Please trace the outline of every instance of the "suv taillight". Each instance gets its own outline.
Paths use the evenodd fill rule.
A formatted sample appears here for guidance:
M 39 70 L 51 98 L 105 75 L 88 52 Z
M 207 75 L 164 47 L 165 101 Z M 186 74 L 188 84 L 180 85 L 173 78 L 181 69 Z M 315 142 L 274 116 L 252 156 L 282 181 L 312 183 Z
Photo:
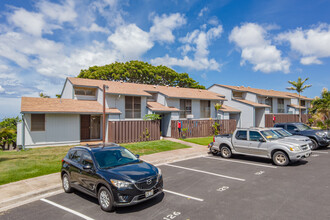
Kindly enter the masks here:
M 213 136 L 213 142 L 215 142 L 215 136 Z
M 64 161 L 64 159 L 62 159 L 62 164 Z

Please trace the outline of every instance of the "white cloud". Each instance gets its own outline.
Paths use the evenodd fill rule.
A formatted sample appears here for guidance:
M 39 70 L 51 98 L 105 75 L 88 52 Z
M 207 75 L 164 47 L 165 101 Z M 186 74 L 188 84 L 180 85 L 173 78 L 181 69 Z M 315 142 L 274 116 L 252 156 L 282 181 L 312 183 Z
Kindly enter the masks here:
M 204 13 L 208 11 L 208 7 L 204 7 L 203 10 L 202 8 L 198 15 L 200 17 L 201 17 L 205 14 Z
M 216 39 L 222 35 L 223 29 L 221 25 L 210 29 L 207 32 L 199 30 L 194 30 L 193 32 L 189 33 L 184 37 L 179 40 L 185 45 L 180 48 L 184 57 L 182 59 L 171 57 L 167 54 L 163 57 L 159 57 L 151 60 L 151 63 L 157 65 L 164 64 L 162 65 L 176 66 L 187 67 L 192 69 L 203 70 L 209 69 L 210 70 L 215 70 L 220 71 L 221 65 L 213 59 L 208 59 L 209 52 L 208 48 L 212 40 Z M 186 55 L 190 52 L 194 52 L 194 59 L 190 58 Z
M 5 90 L 0 84 L 0 93 L 4 93 L 5 91 Z
M 107 20 L 107 24 L 110 26 L 114 27 L 121 26 L 125 24 L 123 17 L 126 13 L 122 10 L 121 5 L 124 4 L 128 4 L 127 1 L 123 0 L 117 1 L 119 0 L 100 0 L 98 1 L 93 1 L 91 5 L 91 8 L 102 16 Z
M 60 23 L 68 22 L 72 22 L 77 18 L 77 14 L 75 11 L 75 5 L 73 0 L 68 0 L 61 2 L 64 4 L 59 4 L 53 3 L 43 0 L 37 4 L 38 9 L 39 8 L 41 13 L 49 18 L 57 21 Z
M 107 28 L 101 27 L 96 24 L 97 23 L 92 23 L 90 27 L 86 28 L 88 27 L 82 27 L 81 29 L 82 31 L 91 32 L 95 32 L 108 33 L 110 32 Z
M 216 26 L 220 23 L 219 22 L 218 18 L 214 16 L 213 18 L 212 16 L 212 18 L 208 20 L 208 24 L 215 26 Z
M 175 38 L 172 32 L 175 29 L 187 23 L 186 22 L 185 16 L 179 13 L 174 13 L 176 14 L 172 14 L 168 15 L 164 14 L 160 17 L 159 16 L 155 16 L 153 20 L 153 25 L 150 29 L 150 35 L 153 40 L 157 40 L 161 42 L 174 42 Z
M 246 23 L 240 27 L 236 26 L 231 32 L 229 38 L 230 42 L 234 42 L 242 51 L 241 55 L 242 59 L 241 61 L 241 65 L 245 65 L 246 61 L 250 62 L 253 66 L 253 70 L 268 73 L 276 71 L 281 71 L 285 73 L 289 72 L 290 65 L 290 61 L 286 58 L 282 58 L 281 51 L 276 48 L 276 46 L 272 45 L 270 40 L 266 40 L 267 33 L 265 29 L 261 26 L 257 24 L 251 23 Z
M 20 8 L 20 9 L 15 10 L 13 14 L 12 14 L 8 17 L 8 21 L 17 27 L 21 28 L 24 32 L 34 35 L 39 36 L 41 36 L 43 30 L 45 25 L 44 18 L 42 14 L 31 12 L 29 12 L 24 9 Z
M 297 28 L 296 30 L 285 32 L 287 33 L 282 33 L 278 35 L 277 40 L 282 41 L 287 41 L 290 43 L 291 49 L 298 52 L 302 57 L 300 62 L 305 65 L 315 64 L 319 64 L 323 63 L 318 59 L 321 58 L 330 57 L 330 24 L 321 24 L 311 29 L 304 30 L 301 28 Z
M 130 24 L 125 26 L 120 26 L 120 27 L 116 29 L 115 33 L 111 35 L 108 37 L 108 41 L 114 45 L 114 48 L 124 55 L 125 57 L 129 58 L 134 59 L 138 58 L 147 51 L 152 48 L 154 44 L 151 40 L 148 33 L 142 30 L 134 24 Z

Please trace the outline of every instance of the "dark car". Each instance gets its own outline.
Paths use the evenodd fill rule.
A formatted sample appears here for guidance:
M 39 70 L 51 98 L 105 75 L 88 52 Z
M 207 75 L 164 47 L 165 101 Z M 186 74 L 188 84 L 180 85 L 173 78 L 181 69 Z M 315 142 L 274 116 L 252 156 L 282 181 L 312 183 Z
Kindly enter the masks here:
M 311 128 L 305 124 L 301 123 L 279 123 L 274 125 L 274 127 L 280 127 L 285 129 L 289 132 L 294 135 L 301 135 L 309 137 L 313 143 L 313 145 L 312 150 L 316 149 L 320 147 L 327 147 L 330 143 L 330 135 L 328 131 L 322 130 L 315 130 Z
M 132 205 L 152 198 L 162 193 L 163 189 L 163 179 L 160 169 L 150 164 L 138 159 L 138 155 L 135 155 L 125 148 L 115 144 L 107 145 L 83 146 L 78 146 L 70 149 L 65 157 L 62 161 L 62 167 L 61 171 L 62 183 L 64 191 L 68 193 L 74 188 L 91 196 L 98 198 L 100 206 L 104 211 L 112 211 L 114 207 Z

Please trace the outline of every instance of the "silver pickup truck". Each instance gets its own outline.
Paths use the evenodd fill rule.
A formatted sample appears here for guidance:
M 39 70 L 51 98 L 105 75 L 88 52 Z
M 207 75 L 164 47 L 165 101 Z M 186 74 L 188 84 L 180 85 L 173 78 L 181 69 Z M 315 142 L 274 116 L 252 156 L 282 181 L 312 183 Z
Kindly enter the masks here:
M 220 153 L 221 156 L 225 158 L 230 158 L 234 154 L 239 154 L 255 156 L 261 157 L 268 158 L 272 159 L 275 164 L 279 166 L 285 166 L 289 164 L 289 162 L 294 162 L 310 156 L 311 154 L 311 150 L 309 146 L 306 142 L 293 140 L 289 140 L 282 137 L 272 130 L 268 128 L 249 128 L 247 129 L 238 129 L 231 135 L 221 135 L 215 136 L 213 144 L 210 145 L 210 150 L 214 155 Z

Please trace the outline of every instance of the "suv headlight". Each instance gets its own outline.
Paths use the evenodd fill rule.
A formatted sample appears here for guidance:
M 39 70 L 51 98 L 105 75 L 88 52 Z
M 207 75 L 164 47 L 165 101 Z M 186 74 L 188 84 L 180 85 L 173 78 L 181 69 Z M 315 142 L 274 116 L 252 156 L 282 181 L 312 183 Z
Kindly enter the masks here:
M 161 169 L 159 168 L 157 168 L 158 172 L 157 179 L 157 183 L 162 175 Z
M 291 151 L 297 152 L 302 150 L 297 146 L 293 146 L 289 148 L 290 150 Z
M 316 132 L 316 135 L 320 137 L 323 137 L 327 135 L 327 133 L 325 132 Z
M 130 182 L 119 180 L 114 179 L 110 179 L 111 183 L 116 187 L 119 189 L 131 188 L 132 183 Z

